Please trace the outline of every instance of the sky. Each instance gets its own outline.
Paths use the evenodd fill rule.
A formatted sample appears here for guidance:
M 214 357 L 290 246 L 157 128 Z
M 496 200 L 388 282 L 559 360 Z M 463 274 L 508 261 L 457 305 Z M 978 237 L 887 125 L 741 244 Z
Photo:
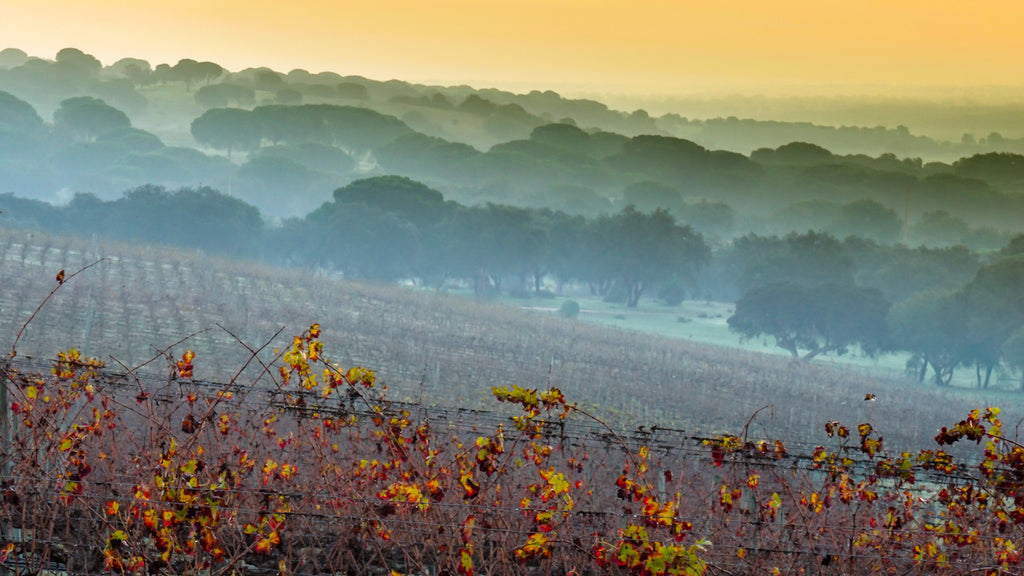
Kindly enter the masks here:
M 675 94 L 694 90 L 751 86 L 789 91 L 795 87 L 865 85 L 897 90 L 904 87 L 1018 85 L 1024 82 L 1024 35 L 1016 28 L 1024 19 L 1024 3 L 1017 0 L 773 0 L 451 0 L 267 1 L 175 0 L 161 3 L 145 0 L 0 0 L 0 48 L 17 47 L 34 56 L 52 58 L 61 47 L 77 47 L 109 64 L 125 56 L 144 58 L 154 64 L 188 58 L 213 61 L 233 71 L 253 66 L 268 66 L 283 73 L 296 68 L 428 83 L 484 85 L 515 89 L 559 89 L 570 92 L 603 91 L 630 94 Z

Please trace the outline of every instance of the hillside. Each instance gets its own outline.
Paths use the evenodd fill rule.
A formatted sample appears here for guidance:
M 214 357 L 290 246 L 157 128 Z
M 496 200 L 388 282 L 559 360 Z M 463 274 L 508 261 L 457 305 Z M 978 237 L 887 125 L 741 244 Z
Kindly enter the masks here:
M 529 387 L 554 386 L 622 428 L 661 426 L 701 433 L 738 431 L 757 410 L 767 405 L 751 428 L 752 433 L 816 444 L 826 421 L 853 423 L 871 419 L 889 442 L 906 447 L 927 445 L 939 426 L 957 421 L 980 401 L 978 397 L 872 378 L 860 372 L 813 365 L 794 365 L 784 358 L 699 344 L 561 319 L 549 314 L 477 302 L 447 294 L 337 280 L 308 273 L 227 261 L 199 253 L 75 240 L 6 231 L 0 237 L 0 338 L 8 343 L 52 286 L 58 270 L 71 272 L 102 257 L 107 259 L 64 285 L 28 327 L 19 346 L 19 357 L 47 358 L 70 346 L 106 360 L 109 365 L 134 367 L 156 357 L 146 370 L 168 374 L 170 363 L 160 357 L 162 350 L 179 357 L 187 347 L 196 351 L 196 376 L 213 380 L 231 378 L 249 355 L 232 334 L 256 348 L 284 327 L 267 351 L 283 348 L 313 321 L 322 324 L 327 355 L 343 366 L 362 365 L 375 369 L 396 398 L 443 406 L 490 407 L 489 387 L 516 384 Z M 1015 421 L 1024 410 L 1018 397 L 999 398 L 1007 421 Z M 863 402 L 867 392 L 878 396 L 875 402 Z M 192 334 L 191 338 L 169 350 L 171 345 Z
M 908 226 L 927 225 L 939 214 L 956 220 L 940 238 L 910 236 L 915 242 L 965 244 L 977 249 L 996 249 L 1017 231 L 1024 209 L 1024 172 L 1019 158 L 1024 145 L 1010 121 L 1016 108 L 984 107 L 986 121 L 963 120 L 960 141 L 935 140 L 911 125 L 886 123 L 781 121 L 768 114 L 705 118 L 700 103 L 691 101 L 657 117 L 642 109 L 616 110 L 597 100 L 568 98 L 552 91 L 513 92 L 465 86 L 432 86 L 297 69 L 284 73 L 261 67 L 231 72 L 215 63 L 183 59 L 173 66 L 128 58 L 107 65 L 79 50 L 68 47 L 53 61 L 8 52 L 0 65 L 0 192 L 59 204 L 90 199 L 113 200 L 143 186 L 214 188 L 257 208 L 269 222 L 304 217 L 332 198 L 332 191 L 368 176 L 410 176 L 465 206 L 496 204 L 555 210 L 589 216 L 615 212 L 628 204 L 669 209 L 677 219 L 725 241 L 749 231 L 799 232 L 829 227 L 837 210 L 859 200 L 872 200 L 899 214 Z M 999 119 L 1006 122 L 1008 134 L 981 132 Z M 900 106 L 926 109 L 909 100 Z

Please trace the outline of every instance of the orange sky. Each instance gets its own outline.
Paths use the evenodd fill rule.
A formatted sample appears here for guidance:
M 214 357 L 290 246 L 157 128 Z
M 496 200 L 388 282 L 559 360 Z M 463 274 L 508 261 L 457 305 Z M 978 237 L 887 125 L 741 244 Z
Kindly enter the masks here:
M 858 84 L 971 86 L 1024 83 L 1024 35 L 1017 29 L 1024 20 L 1024 3 L 1017 0 L 773 0 L 428 0 L 291 1 L 145 0 L 0 0 L 0 47 L 18 47 L 34 55 L 52 58 L 58 49 L 72 45 L 100 58 L 106 65 L 125 55 L 171 64 L 184 57 L 215 61 L 232 70 L 263 64 L 284 72 L 294 68 L 443 83 L 650 93 L 669 93 L 707 87 Z

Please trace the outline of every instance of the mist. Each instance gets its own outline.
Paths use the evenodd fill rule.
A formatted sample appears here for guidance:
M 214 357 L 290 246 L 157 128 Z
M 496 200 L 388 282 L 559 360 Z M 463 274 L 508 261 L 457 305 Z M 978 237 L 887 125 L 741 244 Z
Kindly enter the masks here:
M 416 306 L 500 307 L 513 322 L 584 322 L 688 341 L 711 354 L 742 352 L 770 363 L 781 357 L 842 370 L 866 370 L 899 389 L 1017 390 L 1021 377 L 1016 351 L 1018 314 L 1003 289 L 1016 271 L 1024 214 L 1024 144 L 1010 90 L 972 103 L 973 94 L 887 94 L 869 89 L 842 95 L 827 91 L 797 95 L 694 94 L 674 97 L 574 97 L 549 90 L 520 93 L 489 87 L 430 85 L 330 72 L 256 67 L 233 71 L 211 61 L 186 59 L 162 64 L 128 56 L 108 64 L 79 49 L 67 48 L 48 60 L 11 49 L 0 52 L 0 207 L 11 258 L 28 267 L 86 252 L 118 259 L 127 245 L 150 246 L 161 255 L 131 255 L 146 271 L 149 259 L 173 258 L 180 270 L 198 270 L 209 257 L 229 266 L 238 286 L 250 285 L 260 270 L 328 280 L 341 291 L 409 290 L 443 299 L 398 308 L 387 331 L 402 330 Z M 225 325 L 250 316 L 232 295 L 206 305 L 206 289 L 222 281 L 212 271 L 204 289 L 183 285 L 188 301 L 144 290 L 145 307 L 170 299 L 194 311 L 158 332 L 161 339 L 200 328 L 204 320 Z M 965 312 L 941 327 L 927 325 L 928 311 L 947 305 Z M 695 421 L 682 412 L 654 416 L 701 427 L 724 420 Z M 287 305 L 280 317 L 313 321 L 311 310 Z M 378 346 L 369 341 L 365 361 L 387 363 Z M 127 290 L 119 311 L 141 306 Z M 443 328 L 454 340 L 466 337 L 453 323 Z M 922 342 L 925 333 L 943 333 L 945 340 Z M 139 349 L 118 350 L 124 358 L 140 358 Z M 241 323 L 253 339 L 266 330 Z M 276 315 L 270 302 L 260 314 Z
M 510 574 L 609 569 L 646 575 L 669 553 L 690 563 L 681 573 L 704 574 L 708 538 L 726 552 L 714 558 L 730 573 L 835 570 L 908 572 L 950 568 L 940 551 L 962 530 L 986 530 L 983 546 L 956 537 L 957 563 L 1003 569 L 1020 560 L 1002 534 L 1021 516 L 1002 469 L 1024 474 L 1018 450 L 1000 426 L 1024 417 L 1024 110 L 1018 89 L 702 88 L 670 95 L 624 95 L 439 83 L 262 65 L 233 69 L 201 56 L 157 63 L 132 55 L 108 63 L 80 48 L 63 48 L 52 57 L 0 50 L 0 343 L 9 343 L 0 413 L 0 539 L 12 539 L 8 518 L 33 518 L 47 542 L 22 527 L 0 561 L 52 567 L 183 573 L 235 569 L 305 573 L 388 570 L 393 574 Z M 931 505 L 952 512 L 934 525 Z

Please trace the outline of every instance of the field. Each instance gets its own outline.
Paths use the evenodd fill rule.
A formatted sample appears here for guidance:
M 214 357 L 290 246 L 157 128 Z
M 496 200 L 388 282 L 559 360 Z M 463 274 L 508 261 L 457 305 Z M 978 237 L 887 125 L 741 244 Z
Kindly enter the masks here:
M 601 298 L 582 293 L 577 293 L 570 296 L 581 305 L 580 320 L 637 332 L 660 335 L 707 344 L 790 358 L 788 352 L 776 346 L 772 337 L 744 339 L 729 330 L 727 321 L 735 306 L 727 302 L 688 300 L 677 306 L 670 306 L 651 299 L 642 300 L 637 309 L 628 309 L 620 304 L 604 302 Z M 829 355 L 816 358 L 815 364 L 833 366 L 840 370 L 859 369 L 869 376 L 890 380 L 901 380 L 905 375 L 909 354 L 904 352 L 890 353 L 871 358 L 860 354 L 856 349 L 842 356 Z M 526 301 L 508 298 L 502 301 L 509 305 L 555 314 L 564 299 Z M 1001 388 L 1007 391 L 1016 391 L 1020 384 L 1019 375 L 1000 367 L 993 377 L 993 388 Z M 951 384 L 963 388 L 976 387 L 975 373 L 968 368 L 960 368 L 955 374 Z
M 999 439 L 1002 420 L 1016 423 L 1023 408 L 1014 395 L 998 398 L 1005 412 L 978 411 L 957 425 L 982 398 L 975 391 L 934 389 L 878 376 L 855 365 L 796 364 L 784 357 L 560 318 L 553 313 L 448 294 L 346 281 L 182 252 L 6 231 L 0 238 L 0 338 L 17 346 L 17 356 L 2 366 L 9 380 L 11 433 L 3 453 L 0 568 L 16 572 L 228 574 L 619 574 L 661 576 L 672 574 L 1009 574 L 1022 558 L 1004 532 L 1024 514 L 1015 502 L 1024 466 L 1019 445 Z M 720 305 L 692 304 L 683 310 L 714 327 L 727 311 Z M 987 444 L 964 443 L 942 452 L 933 439 L 942 425 L 947 443 L 993 435 Z M 623 323 L 614 307 L 590 311 Z
M 902 573 L 1003 574 L 1021 562 L 1012 541 L 1001 535 L 1009 514 L 1015 514 L 1015 489 L 994 476 L 972 473 L 940 450 L 884 457 L 880 437 L 869 427 L 831 427 L 832 439 L 808 453 L 791 452 L 793 444 L 725 435 L 699 439 L 674 430 L 647 430 L 621 436 L 554 389 L 537 391 L 511 386 L 495 390 L 493 398 L 519 414 L 511 421 L 492 412 L 441 409 L 390 401 L 370 371 L 336 369 L 322 353 L 319 327 L 314 325 L 294 339 L 268 389 L 241 382 L 217 384 L 195 379 L 192 353 L 184 353 L 164 378 L 106 371 L 98 360 L 67 352 L 54 362 L 52 375 L 34 374 L 14 362 L 2 366 L 11 386 L 12 435 L 1 453 L 5 474 L 0 511 L 0 568 L 19 574 L 39 573 L 380 575 L 385 574 L 613 574 L 652 576 L 753 573 L 788 574 L 815 573 L 830 565 L 829 574 Z M 947 435 L 951 441 L 980 428 L 996 436 L 1001 423 L 994 412 L 977 413 Z M 984 454 L 999 462 L 993 470 L 1022 470 L 1012 451 L 989 447 Z
M 761 407 L 755 426 L 766 435 L 814 445 L 826 421 L 858 422 L 871 420 L 889 441 L 910 449 L 929 445 L 937 429 L 978 406 L 997 402 L 1014 421 L 1024 412 L 1017 395 L 997 393 L 983 397 L 972 391 L 935 389 L 884 376 L 856 365 L 795 364 L 783 356 L 715 346 L 559 318 L 552 313 L 472 301 L 456 295 L 330 279 L 307 272 L 231 262 L 201 254 L 9 232 L 0 237 L 0 338 L 9 342 L 47 292 L 55 286 L 54 274 L 64 268 L 68 273 L 101 258 L 105 259 L 61 288 L 28 327 L 19 346 L 21 355 L 44 359 L 72 346 L 105 358 L 110 364 L 134 367 L 149 361 L 146 368 L 165 375 L 170 369 L 169 359 L 189 348 L 197 351 L 196 368 L 209 380 L 229 379 L 249 355 L 239 339 L 255 349 L 283 330 L 262 354 L 265 361 L 288 344 L 290 335 L 317 321 L 323 326 L 325 347 L 342 366 L 362 365 L 376 370 L 395 398 L 435 406 L 490 407 L 490 388 L 514 384 L 531 388 L 555 386 L 620 429 L 656 426 L 680 429 L 697 434 L 737 431 Z M 718 309 L 709 322 L 722 323 L 725 310 Z M 622 322 L 608 309 L 609 323 Z M 876 395 L 875 402 L 863 402 L 867 393 Z

